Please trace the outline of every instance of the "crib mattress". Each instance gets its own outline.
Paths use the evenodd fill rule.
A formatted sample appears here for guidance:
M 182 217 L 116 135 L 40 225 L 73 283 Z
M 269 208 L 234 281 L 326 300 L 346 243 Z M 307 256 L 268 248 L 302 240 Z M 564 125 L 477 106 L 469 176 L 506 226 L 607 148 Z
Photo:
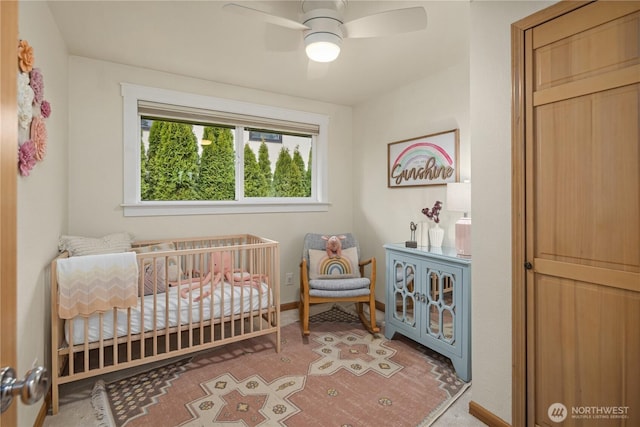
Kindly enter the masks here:
M 237 315 L 268 308 L 269 302 L 273 303 L 273 294 L 270 298 L 269 287 L 265 282 L 256 287 L 246 286 L 233 286 L 228 283 L 218 284 L 212 295 L 208 296 L 197 302 L 190 300 L 189 295 L 185 298 L 180 298 L 179 287 L 171 287 L 166 294 L 148 295 L 143 298 L 143 302 L 139 298 L 137 307 L 131 309 L 131 314 L 129 318 L 126 308 L 115 310 L 115 325 L 118 337 L 127 336 L 130 328 L 132 334 L 139 334 L 143 328 L 141 313 L 144 313 L 144 331 L 161 330 L 167 326 L 167 317 L 169 327 L 200 322 L 201 318 L 206 321 L 224 316 Z M 88 321 L 88 342 L 94 342 L 114 338 L 114 309 L 102 314 L 94 314 L 88 317 L 78 317 L 65 321 L 65 335 L 66 343 L 70 342 L 69 324 L 73 321 L 73 345 L 85 343 L 85 321 Z M 191 299 L 195 299 L 199 294 L 199 289 L 193 289 L 191 293 Z

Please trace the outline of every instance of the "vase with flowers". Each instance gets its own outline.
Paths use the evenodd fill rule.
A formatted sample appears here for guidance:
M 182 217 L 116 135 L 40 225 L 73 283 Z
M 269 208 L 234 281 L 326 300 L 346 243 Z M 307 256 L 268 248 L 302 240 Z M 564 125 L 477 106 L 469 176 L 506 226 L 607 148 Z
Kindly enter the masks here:
M 434 226 L 428 230 L 430 246 L 436 248 L 441 248 L 444 236 L 444 229 L 439 226 L 439 214 L 442 207 L 442 202 L 436 201 L 434 205 L 431 209 L 427 208 L 422 209 L 422 212 L 426 217 L 434 222 Z

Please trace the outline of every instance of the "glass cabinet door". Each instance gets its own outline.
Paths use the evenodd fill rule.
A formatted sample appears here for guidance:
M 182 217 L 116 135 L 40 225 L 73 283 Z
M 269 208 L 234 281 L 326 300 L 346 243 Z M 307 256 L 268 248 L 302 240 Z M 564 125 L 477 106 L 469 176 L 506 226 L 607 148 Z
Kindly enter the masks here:
M 392 301 L 394 301 L 393 314 L 394 318 L 410 326 L 415 326 L 416 322 L 416 303 L 417 305 L 415 284 L 416 278 L 416 266 L 410 263 L 399 261 L 395 261 L 392 273 L 393 281 L 393 297 Z
M 452 345 L 455 338 L 454 334 L 455 328 L 456 310 L 454 293 L 456 288 L 454 285 L 455 278 L 453 274 L 447 272 L 429 269 L 427 272 L 428 281 L 427 306 L 427 314 L 428 318 L 427 327 L 427 332 L 433 337 Z

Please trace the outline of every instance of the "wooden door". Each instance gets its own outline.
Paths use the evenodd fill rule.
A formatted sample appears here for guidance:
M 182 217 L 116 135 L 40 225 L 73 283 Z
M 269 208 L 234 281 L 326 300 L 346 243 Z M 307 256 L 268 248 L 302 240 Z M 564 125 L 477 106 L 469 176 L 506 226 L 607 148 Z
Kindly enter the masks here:
M 640 426 L 640 11 L 640 2 L 609 2 L 597 1 L 535 26 L 524 32 L 525 116 L 524 178 L 525 247 L 526 275 L 526 424 L 544 426 Z
M 16 271 L 17 267 L 16 252 L 16 218 L 17 152 L 18 128 L 16 99 L 17 85 L 18 5 L 17 1 L 0 1 L 0 367 L 10 366 L 16 369 Z M 0 415 L 0 427 L 10 427 L 17 425 L 16 405 L 15 401 L 9 410 Z

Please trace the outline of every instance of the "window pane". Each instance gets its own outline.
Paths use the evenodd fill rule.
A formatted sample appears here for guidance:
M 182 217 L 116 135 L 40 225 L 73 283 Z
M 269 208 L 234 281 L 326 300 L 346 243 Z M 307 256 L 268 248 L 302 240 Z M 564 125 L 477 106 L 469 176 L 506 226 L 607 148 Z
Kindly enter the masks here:
M 149 117 L 142 117 L 141 126 L 141 200 L 152 201 L 235 200 L 235 149 L 233 129 L 225 126 L 205 125 L 175 121 L 159 120 Z
M 121 83 L 123 99 L 124 153 L 124 172 L 123 207 L 125 216 L 144 216 L 273 212 L 319 212 L 328 210 L 328 116 L 308 112 L 144 86 Z M 261 161 L 260 150 L 263 140 L 266 147 Z M 263 174 L 258 172 L 260 164 L 267 164 Z
M 312 136 L 306 135 L 294 135 L 268 130 L 259 130 L 245 129 L 243 136 L 244 148 L 244 194 L 245 198 L 264 197 L 311 197 L 312 169 Z

